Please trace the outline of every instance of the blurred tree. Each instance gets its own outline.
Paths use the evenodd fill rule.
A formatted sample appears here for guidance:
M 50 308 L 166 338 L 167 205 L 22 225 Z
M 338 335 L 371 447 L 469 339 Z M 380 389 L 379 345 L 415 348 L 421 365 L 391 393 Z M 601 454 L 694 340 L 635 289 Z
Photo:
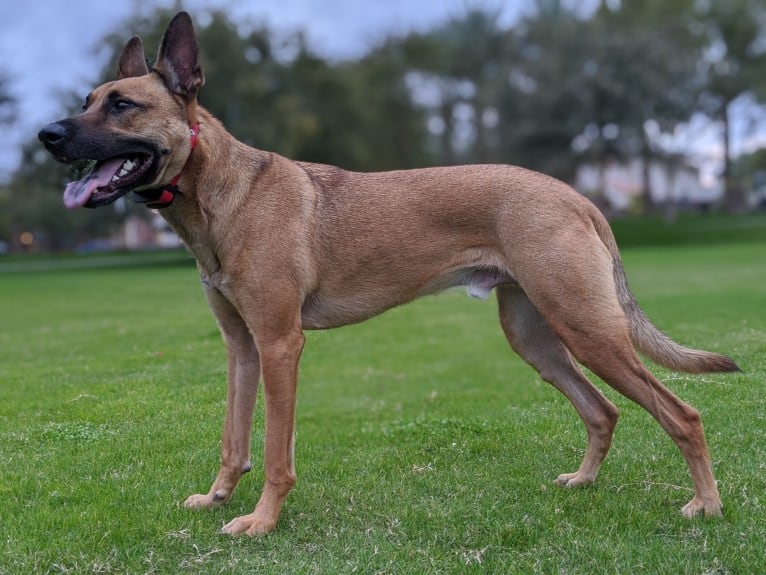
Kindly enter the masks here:
M 10 89 L 10 78 L 4 73 L 0 72 L 0 124 L 7 124 L 11 123 L 15 120 L 16 106 L 16 101 Z
M 436 92 L 430 99 L 432 126 L 440 137 L 441 163 L 452 164 L 459 162 L 486 162 L 499 160 L 496 134 L 501 96 L 505 91 L 513 44 L 510 33 L 499 25 L 500 10 L 492 12 L 470 8 L 462 16 L 456 17 L 427 33 L 413 33 L 401 43 L 411 68 L 419 74 L 413 90 Z
M 0 125 L 5 125 L 12 124 L 15 120 L 15 112 L 16 102 L 11 92 L 10 85 L 10 81 L 7 75 L 0 73 Z M 10 214 L 7 208 L 10 204 L 11 200 L 11 193 L 8 187 L 0 183 L 0 242 L 8 242 L 11 238 L 11 219 Z
M 766 4 L 761 0 L 728 0 L 724 2 L 699 2 L 698 24 L 709 42 L 705 56 L 701 61 L 706 82 L 701 99 L 702 110 L 720 122 L 723 128 L 725 205 L 729 211 L 741 211 L 744 207 L 744 195 L 732 176 L 732 155 L 731 151 L 732 129 L 732 104 L 740 98 L 748 95 L 762 101 L 766 96 L 766 77 L 763 72 L 766 67 Z
M 409 69 L 400 42 L 388 41 L 357 61 L 347 63 L 343 68 L 354 103 L 354 109 L 358 110 L 357 147 L 365 151 L 365 157 L 360 158 L 360 164 L 367 169 L 383 170 L 413 168 L 433 164 L 435 159 L 427 147 L 426 112 L 414 103 L 406 80 Z
M 592 120 L 592 108 L 588 92 L 585 88 L 585 78 L 594 72 L 586 65 L 590 56 L 585 20 L 574 11 L 561 6 L 559 2 L 539 1 L 533 14 L 520 21 L 515 31 L 518 48 L 508 75 L 507 88 L 503 95 L 500 108 L 500 132 L 501 146 L 514 163 L 571 181 L 574 176 L 576 164 L 572 146 L 574 140 Z
M 649 173 L 650 161 L 659 156 L 668 156 L 655 139 L 662 132 L 672 132 L 677 125 L 688 120 L 695 110 L 695 98 L 699 89 L 699 77 L 696 71 L 696 64 L 701 54 L 702 44 L 700 37 L 693 32 L 692 16 L 695 0 L 624 0 L 617 5 L 603 4 L 592 19 L 585 23 L 590 55 L 585 64 L 587 73 L 586 89 L 590 94 L 590 116 L 597 129 L 591 142 L 584 142 L 603 161 L 608 157 L 641 158 L 643 173 L 643 208 L 650 209 L 652 202 Z M 648 128 L 652 124 L 655 140 Z
M 731 165 L 731 176 L 735 186 L 743 191 L 743 199 L 748 202 L 751 206 L 756 206 L 762 209 L 766 208 L 766 148 L 762 148 L 750 153 L 741 155 L 734 160 Z
M 592 162 L 604 169 L 609 161 L 640 157 L 644 160 L 644 204 L 649 207 L 650 196 L 648 172 L 649 160 L 662 151 L 646 129 L 650 123 L 655 131 L 671 131 L 679 123 L 687 120 L 694 110 L 696 60 L 701 44 L 690 31 L 691 0 L 625 0 L 619 3 L 602 3 L 593 15 L 585 15 L 576 7 L 551 0 L 539 0 L 534 13 L 520 25 L 521 57 L 511 73 L 511 90 L 507 94 L 504 116 L 506 145 L 516 151 L 524 164 L 566 179 L 572 178 L 579 162 Z

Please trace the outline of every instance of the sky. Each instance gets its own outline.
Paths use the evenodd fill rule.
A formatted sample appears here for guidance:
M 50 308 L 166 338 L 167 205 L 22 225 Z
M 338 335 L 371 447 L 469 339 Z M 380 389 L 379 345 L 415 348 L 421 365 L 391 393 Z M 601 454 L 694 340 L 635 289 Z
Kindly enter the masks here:
M 112 32 L 124 33 L 126 41 L 133 35 L 132 31 L 117 28 L 135 11 L 146 10 L 147 5 L 173 5 L 172 0 L 157 0 L 153 2 L 97 0 L 0 0 L 0 71 L 10 77 L 10 86 L 19 103 L 17 110 L 20 121 L 0 139 L 0 180 L 19 164 L 20 156 L 19 147 L 47 123 L 60 119 L 62 95 L 74 90 L 86 95 L 92 88 L 96 75 L 103 65 L 104 55 L 99 49 L 99 41 Z M 464 12 L 467 6 L 499 7 L 502 11 L 501 23 L 509 23 L 518 17 L 526 3 L 520 0 L 186 0 L 183 5 L 195 18 L 202 18 L 205 8 L 225 8 L 234 18 L 243 17 L 266 23 L 275 30 L 305 30 L 311 47 L 322 56 L 338 59 L 357 56 L 391 33 L 425 29 Z

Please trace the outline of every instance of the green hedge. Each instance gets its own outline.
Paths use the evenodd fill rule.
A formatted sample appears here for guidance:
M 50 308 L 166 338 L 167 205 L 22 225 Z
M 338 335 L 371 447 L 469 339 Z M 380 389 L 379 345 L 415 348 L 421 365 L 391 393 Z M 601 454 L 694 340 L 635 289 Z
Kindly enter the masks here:
M 682 214 L 671 223 L 659 216 L 615 218 L 610 222 L 620 247 L 676 245 L 700 245 L 732 243 L 766 242 L 766 213 L 736 216 L 713 214 Z

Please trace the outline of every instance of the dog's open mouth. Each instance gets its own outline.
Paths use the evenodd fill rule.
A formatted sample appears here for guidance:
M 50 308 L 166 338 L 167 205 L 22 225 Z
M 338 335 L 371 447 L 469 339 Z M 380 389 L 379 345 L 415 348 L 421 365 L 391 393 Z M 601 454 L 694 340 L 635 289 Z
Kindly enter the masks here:
M 136 154 L 123 157 L 112 158 L 104 161 L 95 162 L 90 170 L 82 179 L 74 181 L 68 184 L 64 192 L 64 203 L 68 208 L 95 207 L 110 204 L 138 186 L 148 181 L 148 175 L 151 171 L 152 157 L 146 154 Z

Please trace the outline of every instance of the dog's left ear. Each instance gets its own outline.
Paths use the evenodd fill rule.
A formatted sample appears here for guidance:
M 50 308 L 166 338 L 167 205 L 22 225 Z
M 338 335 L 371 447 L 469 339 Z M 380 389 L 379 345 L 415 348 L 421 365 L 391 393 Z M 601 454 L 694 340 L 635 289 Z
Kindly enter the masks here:
M 163 37 L 154 70 L 161 75 L 170 91 L 186 98 L 195 99 L 199 90 L 204 83 L 204 74 L 198 61 L 199 57 L 199 51 L 191 18 L 187 12 L 179 12 L 171 21 Z
M 129 77 L 136 77 L 145 75 L 149 73 L 146 63 L 143 44 L 140 37 L 135 36 L 124 47 L 119 60 L 117 80 Z

